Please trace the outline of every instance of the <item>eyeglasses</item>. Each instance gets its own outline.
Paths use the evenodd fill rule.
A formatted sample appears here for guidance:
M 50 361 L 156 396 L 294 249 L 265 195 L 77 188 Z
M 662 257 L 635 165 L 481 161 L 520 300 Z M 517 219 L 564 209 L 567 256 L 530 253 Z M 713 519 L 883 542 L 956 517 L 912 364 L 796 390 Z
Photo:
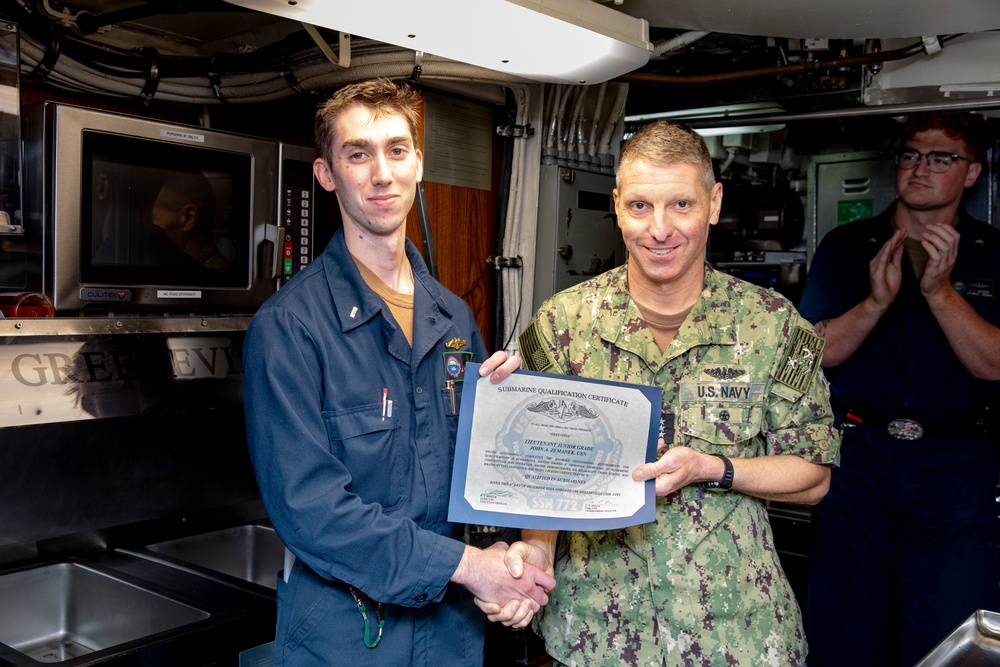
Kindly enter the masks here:
M 928 169 L 932 172 L 937 173 L 942 173 L 948 171 L 957 160 L 967 160 L 969 159 L 958 154 L 936 151 L 932 151 L 925 153 L 910 149 L 898 151 L 895 157 L 895 163 L 901 169 L 909 170 L 917 167 L 920 163 L 922 159 L 926 157 Z

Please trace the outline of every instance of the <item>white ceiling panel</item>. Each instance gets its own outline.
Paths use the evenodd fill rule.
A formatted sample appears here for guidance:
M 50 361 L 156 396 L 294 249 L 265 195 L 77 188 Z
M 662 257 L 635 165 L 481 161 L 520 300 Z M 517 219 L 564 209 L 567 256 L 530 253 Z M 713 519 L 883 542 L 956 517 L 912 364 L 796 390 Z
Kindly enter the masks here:
M 843 39 L 861 39 L 881 37 L 908 37 L 994 30 L 1000 29 L 1000 0 L 777 0 L 621 0 L 621 4 L 608 4 L 632 16 L 644 18 L 654 27 L 762 36 Z

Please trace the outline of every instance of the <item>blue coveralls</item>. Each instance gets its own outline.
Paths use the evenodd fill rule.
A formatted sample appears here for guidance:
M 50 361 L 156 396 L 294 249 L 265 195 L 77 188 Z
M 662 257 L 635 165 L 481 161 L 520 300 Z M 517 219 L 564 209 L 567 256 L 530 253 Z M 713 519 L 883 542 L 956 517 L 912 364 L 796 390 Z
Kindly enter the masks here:
M 912 666 L 977 608 L 995 608 L 998 578 L 996 485 L 998 478 L 996 446 L 977 423 L 991 394 L 996 397 L 998 383 L 977 380 L 961 365 L 919 291 L 919 282 L 904 252 L 901 290 L 859 349 L 844 364 L 826 369 L 838 425 L 844 424 L 848 410 L 863 423 L 844 428 L 840 467 L 833 470 L 830 493 L 813 511 L 806 625 L 811 667 Z M 812 261 L 801 303 L 801 314 L 814 323 L 841 315 L 870 294 L 869 262 L 891 236 L 894 205 L 876 218 L 855 222 L 829 232 Z M 963 209 L 956 229 L 962 235 L 952 281 L 979 315 L 1000 326 L 1000 232 L 968 216 Z M 889 435 L 887 421 L 901 417 L 918 421 L 927 431 L 921 439 L 908 441 Z
M 413 350 L 385 304 L 364 282 L 348 252 L 342 231 L 338 231 L 323 254 L 263 305 L 250 323 L 245 342 L 245 402 L 249 447 L 264 504 L 281 540 L 298 557 L 287 584 L 279 579 L 275 666 L 373 665 L 468 666 L 483 663 L 484 619 L 465 588 L 447 585 L 463 554 L 462 527 L 446 521 L 457 421 L 446 386 L 443 354 L 457 348 L 474 353 L 472 361 L 484 361 L 487 352 L 468 306 L 431 277 L 415 246 L 407 240 L 405 249 L 415 276 Z M 385 625 L 380 643 L 373 649 L 365 647 L 363 619 L 347 585 L 364 592 L 374 640 L 376 600 L 385 603 Z M 382 389 L 393 404 L 383 419 Z M 461 402 L 460 382 L 454 396 Z

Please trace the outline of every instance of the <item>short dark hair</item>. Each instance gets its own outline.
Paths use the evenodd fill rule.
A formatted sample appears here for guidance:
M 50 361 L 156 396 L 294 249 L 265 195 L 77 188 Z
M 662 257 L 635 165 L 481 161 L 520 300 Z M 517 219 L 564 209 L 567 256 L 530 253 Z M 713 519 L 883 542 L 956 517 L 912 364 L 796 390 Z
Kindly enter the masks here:
M 417 132 L 423 96 L 404 82 L 397 83 L 385 78 L 379 78 L 352 84 L 340 89 L 318 108 L 315 121 L 315 142 L 321 158 L 328 159 L 332 156 L 334 127 L 336 120 L 343 111 L 356 104 L 371 110 L 375 118 L 387 115 L 398 115 L 403 117 L 408 124 L 413 142 L 417 141 Z
M 687 163 L 700 169 L 703 184 L 709 192 L 716 183 L 710 153 L 703 138 L 685 124 L 669 120 L 658 120 L 643 126 L 625 142 L 621 150 L 618 169 L 619 175 L 623 168 L 638 160 L 646 160 L 658 166 L 668 166 L 680 163 Z M 620 187 L 620 177 L 616 177 L 616 187 Z
M 177 211 L 187 204 L 193 204 L 197 209 L 198 215 L 196 224 L 192 236 L 211 237 L 214 223 L 216 203 L 212 187 L 206 176 L 199 170 L 172 170 L 167 171 L 162 184 L 159 197 L 161 202 L 172 210 Z
M 914 115 L 907 118 L 903 130 L 903 142 L 907 141 L 917 133 L 934 130 L 939 130 L 952 139 L 964 141 L 967 148 L 967 158 L 973 162 L 980 162 L 984 154 L 993 141 L 993 132 L 989 122 L 983 115 L 967 112 L 941 113 Z

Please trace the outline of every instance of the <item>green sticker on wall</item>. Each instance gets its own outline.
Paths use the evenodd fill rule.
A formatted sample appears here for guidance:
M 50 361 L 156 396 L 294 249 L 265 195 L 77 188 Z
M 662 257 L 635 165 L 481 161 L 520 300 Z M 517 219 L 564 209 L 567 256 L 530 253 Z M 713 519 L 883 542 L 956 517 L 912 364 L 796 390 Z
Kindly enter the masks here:
M 843 200 L 838 202 L 837 221 L 837 225 L 843 225 L 858 220 L 873 217 L 874 211 L 874 199 Z

